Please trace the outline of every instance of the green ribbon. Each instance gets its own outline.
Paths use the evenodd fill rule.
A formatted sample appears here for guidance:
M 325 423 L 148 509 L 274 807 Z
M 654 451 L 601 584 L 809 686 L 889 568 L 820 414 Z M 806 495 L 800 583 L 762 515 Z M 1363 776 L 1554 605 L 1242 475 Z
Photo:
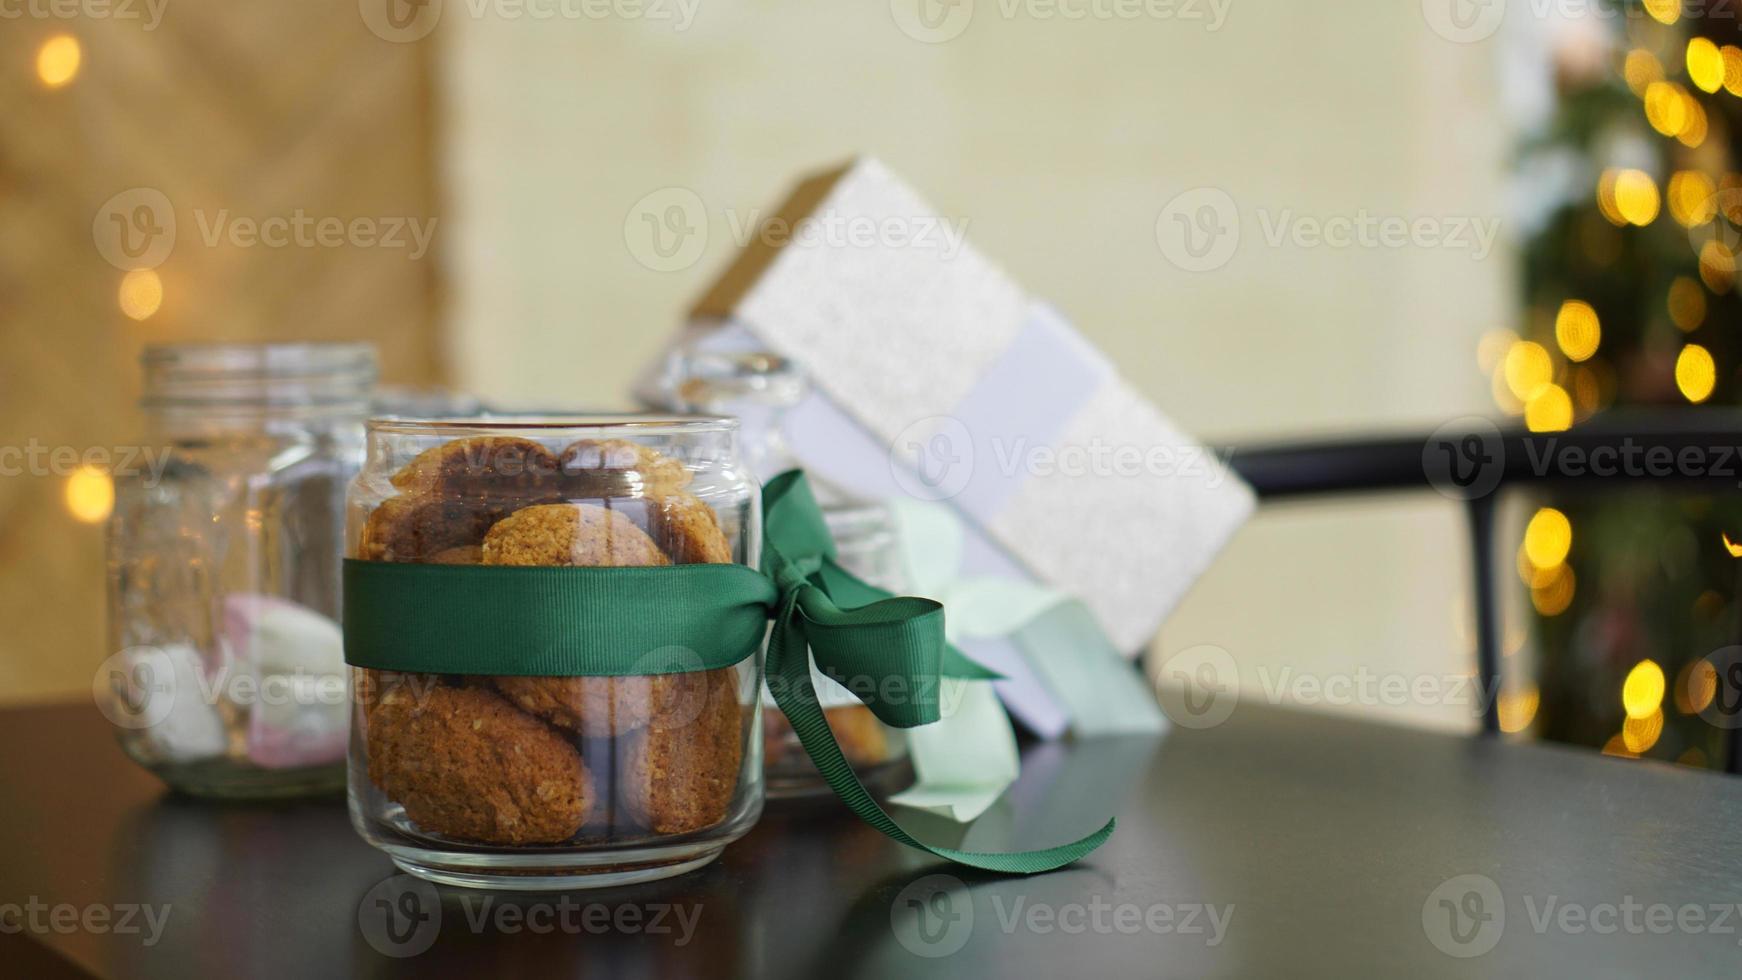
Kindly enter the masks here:
M 346 561 L 344 570 L 346 658 L 351 665 L 392 671 L 547 676 L 613 676 L 711 669 L 737 663 L 754 654 L 771 613 L 767 663 L 770 691 L 820 773 L 851 810 L 878 831 L 908 846 L 969 866 L 996 872 L 1026 874 L 1054 870 L 1089 854 L 1111 835 L 1115 821 L 1070 844 L 1026 852 L 975 852 L 931 846 L 909 835 L 877 803 L 844 757 L 829 727 L 810 677 L 810 657 L 888 725 L 909 728 L 938 721 L 940 677 L 996 678 L 945 643 L 943 606 L 929 599 L 892 596 L 857 579 L 834 562 L 834 544 L 801 471 L 789 471 L 771 480 L 763 490 L 764 538 L 760 570 L 725 564 L 571 568 L 431 565 Z

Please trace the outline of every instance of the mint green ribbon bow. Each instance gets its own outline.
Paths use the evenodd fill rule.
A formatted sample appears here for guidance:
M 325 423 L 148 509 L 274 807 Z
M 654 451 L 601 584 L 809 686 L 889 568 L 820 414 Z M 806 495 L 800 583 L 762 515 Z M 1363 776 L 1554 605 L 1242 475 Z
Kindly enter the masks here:
M 810 676 L 809 658 L 893 727 L 909 728 L 938 721 L 941 676 L 995 677 L 945 642 L 942 605 L 928 599 L 893 596 L 862 582 L 835 563 L 833 542 L 801 471 L 789 471 L 771 480 L 763 490 L 764 538 L 761 570 L 726 564 L 575 568 L 433 565 L 345 561 L 344 623 L 348 664 L 391 671 L 542 676 L 615 676 L 715 669 L 753 656 L 771 614 L 767 661 L 770 691 L 822 776 L 855 814 L 891 839 L 952 861 L 989 871 L 1026 874 L 1055 870 L 1088 854 L 1112 835 L 1114 820 L 1073 843 L 1024 852 L 974 852 L 930 846 L 903 831 L 860 782 L 829 729 Z

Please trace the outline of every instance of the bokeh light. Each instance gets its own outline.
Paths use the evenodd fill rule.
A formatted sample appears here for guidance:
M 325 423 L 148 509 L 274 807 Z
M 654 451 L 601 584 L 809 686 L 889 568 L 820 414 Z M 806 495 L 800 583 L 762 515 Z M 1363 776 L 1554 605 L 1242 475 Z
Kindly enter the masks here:
M 1528 684 L 1515 691 L 1502 691 L 1497 702 L 1497 711 L 1502 732 L 1517 733 L 1526 730 L 1534 720 L 1540 704 L 1540 691 L 1536 686 Z
M 1710 353 L 1703 347 L 1697 344 L 1688 344 L 1683 347 L 1676 361 L 1675 374 L 1677 386 L 1683 396 L 1693 403 L 1701 403 L 1711 395 L 1715 386 L 1715 363 Z
M 1599 346 L 1601 334 L 1599 320 L 1594 310 L 1588 303 L 1578 300 L 1566 300 L 1557 313 L 1555 324 L 1555 337 L 1561 350 L 1571 361 L 1580 362 L 1587 360 L 1595 354 Z
M 128 271 L 122 278 L 118 292 L 118 304 L 123 313 L 135 320 L 144 320 L 156 313 L 160 307 L 163 299 L 163 288 L 161 280 L 155 270 L 146 269 Z
M 1715 93 L 1723 86 L 1725 75 L 1724 59 L 1716 44 L 1706 37 L 1693 37 L 1686 46 L 1685 62 L 1689 79 L 1697 87 L 1706 93 Z
M 1629 751 L 1638 754 L 1648 751 L 1657 743 L 1663 730 L 1664 716 L 1661 708 L 1643 717 L 1634 717 L 1630 715 L 1623 723 L 1622 735 L 1624 744 Z
M 1576 592 L 1576 581 L 1572 569 L 1563 563 L 1546 572 L 1546 582 L 1532 588 L 1530 596 L 1533 606 L 1538 613 L 1546 617 L 1558 616 L 1570 607 Z
M 77 75 L 82 61 L 82 49 L 77 39 L 67 34 L 57 34 L 46 39 L 38 48 L 35 65 L 38 78 L 43 85 L 50 89 L 58 89 L 72 82 Z
M 1674 699 L 1677 710 L 1686 715 L 1696 714 L 1710 706 L 1715 697 L 1718 679 L 1716 669 L 1710 661 L 1703 659 L 1687 664 L 1678 676 L 1674 695 Z
M 111 476 L 100 467 L 86 464 L 80 466 L 68 475 L 64 488 L 65 507 L 74 519 L 84 523 L 101 523 L 107 519 L 112 510 L 114 501 L 114 490 Z
M 1699 253 L 1699 270 L 1701 279 L 1708 289 L 1715 293 L 1726 293 L 1733 285 L 1736 266 L 1734 253 L 1722 242 L 1714 237 L 1703 244 Z
M 1673 174 L 1667 186 L 1667 200 L 1671 215 L 1677 222 L 1685 227 L 1696 227 L 1710 222 L 1717 212 L 1717 189 L 1711 178 L 1699 171 L 1682 170 Z
M 1614 185 L 1614 198 L 1617 211 L 1629 223 L 1639 226 L 1649 225 L 1657 216 L 1660 208 L 1659 193 L 1656 184 L 1650 176 L 1641 170 L 1629 169 L 1617 173 Z
M 1634 49 L 1625 56 L 1623 67 L 1623 76 L 1630 89 L 1637 95 L 1642 95 L 1648 86 L 1653 82 L 1661 81 L 1664 77 L 1663 68 L 1656 56 L 1644 49 Z M 1739 69 L 1742 69 L 1742 59 L 1739 59 Z M 1742 50 L 1737 53 L 1742 56 Z
M 1726 91 L 1733 95 L 1742 96 L 1742 48 L 1730 45 L 1725 45 L 1719 50 L 1723 60 L 1724 76 L 1723 84 Z
M 1681 5 L 1680 0 L 1643 0 L 1643 5 L 1648 14 L 1654 19 L 1663 24 L 1673 24 L 1679 19 L 1681 12 Z
M 1558 385 L 1551 383 L 1540 387 L 1533 396 L 1526 401 L 1525 418 L 1527 428 L 1533 432 L 1549 432 L 1564 431 L 1570 427 L 1574 418 L 1572 399 L 1566 391 Z
M 1521 341 L 1516 343 L 1507 351 L 1502 367 L 1507 386 L 1515 397 L 1526 403 L 1553 379 L 1553 359 L 1545 347 L 1532 341 Z
M 1704 291 L 1699 283 L 1688 277 L 1683 276 L 1675 279 L 1669 288 L 1667 305 L 1669 315 L 1674 325 L 1686 333 L 1699 327 L 1705 319 L 1707 307 Z
M 1570 551 L 1572 540 L 1572 528 L 1569 520 L 1563 512 L 1551 507 L 1544 507 L 1537 510 L 1527 525 L 1524 538 L 1526 555 L 1537 568 L 1548 569 L 1563 563 Z
M 1665 692 L 1665 679 L 1661 667 L 1651 659 L 1639 661 L 1629 672 L 1622 687 L 1622 703 L 1628 718 L 1647 718 L 1660 709 Z

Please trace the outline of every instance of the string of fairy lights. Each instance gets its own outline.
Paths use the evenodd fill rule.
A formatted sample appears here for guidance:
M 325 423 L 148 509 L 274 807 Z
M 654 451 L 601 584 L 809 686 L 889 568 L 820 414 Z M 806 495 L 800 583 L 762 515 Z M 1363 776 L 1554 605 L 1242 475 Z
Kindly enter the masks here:
M 78 466 L 66 476 L 63 488 L 63 501 L 69 516 L 82 523 L 100 524 L 107 520 L 114 506 L 115 492 L 111 475 L 103 467 L 88 464 Z M 67 33 L 56 33 L 45 38 L 35 50 L 34 69 L 38 83 L 49 92 L 64 90 L 78 79 L 84 63 L 83 47 L 76 37 Z M 158 311 L 163 299 L 163 284 L 156 270 L 131 270 L 122 275 L 117 292 L 117 303 L 123 313 L 134 320 L 144 321 Z
M 1645 228 L 1665 218 L 1684 230 L 1697 261 L 1697 275 L 1676 275 L 1667 290 L 1665 315 L 1679 334 L 1672 370 L 1675 390 L 1687 405 L 1707 402 L 1718 386 L 1718 365 L 1710 349 L 1686 338 L 1706 322 L 1711 299 L 1735 288 L 1738 248 L 1722 231 L 1723 224 L 1742 224 L 1742 174 L 1725 171 L 1721 153 L 1701 152 L 1714 125 L 1696 93 L 1742 97 L 1742 48 L 1695 36 L 1683 42 L 1664 30 L 1683 20 L 1682 0 L 1643 0 L 1641 7 L 1651 22 L 1642 22 L 1621 62 L 1621 76 L 1654 133 L 1673 141 L 1675 163 L 1663 185 L 1649 172 L 1635 167 L 1609 167 L 1599 172 L 1593 192 L 1600 216 L 1615 229 Z M 1595 359 L 1604 338 L 1597 310 L 1584 297 L 1562 298 L 1551 319 L 1539 312 L 1534 340 L 1507 329 L 1489 332 L 1478 344 L 1477 357 L 1499 409 L 1521 418 L 1531 432 L 1559 432 L 1605 407 L 1614 396 L 1613 370 Z M 1704 658 L 1685 665 L 1671 686 L 1661 665 L 1646 657 L 1629 668 L 1619 692 L 1624 721 L 1602 750 L 1605 754 L 1636 758 L 1655 747 L 1664 731 L 1666 704 L 1685 715 L 1698 714 L 1711 704 L 1719 685 L 1715 666 Z M 1578 583 L 1568 562 L 1575 537 L 1568 515 L 1553 507 L 1540 507 L 1528 521 L 1517 554 L 1517 571 L 1539 616 L 1557 617 L 1571 608 Z M 1533 723 L 1542 698 L 1537 687 L 1527 682 L 1503 692 L 1498 703 L 1502 730 L 1521 733 Z M 1704 767 L 1704 752 L 1692 746 L 1677 761 Z M 1732 557 L 1742 558 L 1742 544 L 1723 540 Z

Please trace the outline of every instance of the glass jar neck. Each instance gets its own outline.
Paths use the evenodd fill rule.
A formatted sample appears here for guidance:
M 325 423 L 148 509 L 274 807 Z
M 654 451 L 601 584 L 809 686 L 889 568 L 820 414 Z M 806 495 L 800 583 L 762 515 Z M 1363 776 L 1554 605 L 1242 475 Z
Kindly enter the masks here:
M 143 357 L 144 391 L 140 406 L 159 430 L 194 433 L 231 430 L 269 430 L 285 425 L 318 425 L 328 421 L 360 420 L 367 412 L 376 374 L 375 353 L 367 344 L 206 344 L 149 347 Z

